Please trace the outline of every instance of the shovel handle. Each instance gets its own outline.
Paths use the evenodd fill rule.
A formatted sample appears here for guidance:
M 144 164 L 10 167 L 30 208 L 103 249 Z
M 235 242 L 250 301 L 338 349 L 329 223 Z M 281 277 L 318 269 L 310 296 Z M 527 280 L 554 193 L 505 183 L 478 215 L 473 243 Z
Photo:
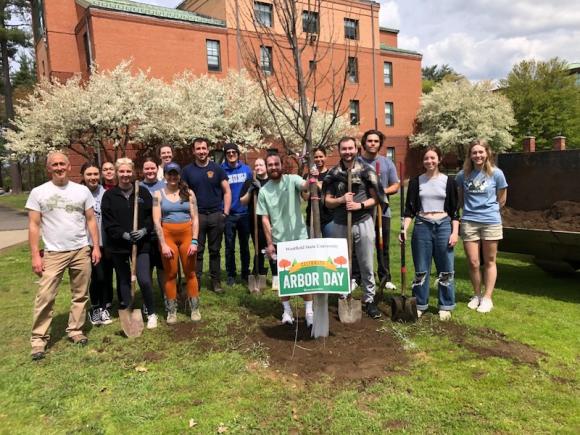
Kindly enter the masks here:
M 349 259 L 349 269 L 352 280 L 352 212 L 349 210 L 347 210 L 347 239 Z M 352 189 L 352 173 L 351 169 L 347 169 L 347 192 L 351 193 Z
M 404 179 L 404 171 L 402 162 L 399 162 L 399 172 L 401 181 L 400 188 L 400 216 L 401 234 L 405 233 L 404 232 L 404 214 L 405 202 Z M 401 294 L 405 294 L 406 284 L 406 241 L 404 237 L 400 237 L 403 241 L 401 244 Z
M 378 238 L 378 242 L 379 248 L 382 254 L 383 246 L 383 242 L 382 219 L 382 207 L 380 203 L 381 202 L 378 202 L 377 207 L 377 216 Z M 375 167 L 377 175 L 380 180 L 380 164 L 378 160 L 377 160 L 375 164 Z
M 133 300 L 135 295 L 136 283 L 136 272 L 137 250 L 137 245 L 133 243 L 132 248 L 130 269 L 131 271 L 131 304 L 133 304 Z M 137 231 L 138 227 L 139 191 L 140 185 L 138 180 L 135 181 L 134 196 L 133 223 L 133 231 Z

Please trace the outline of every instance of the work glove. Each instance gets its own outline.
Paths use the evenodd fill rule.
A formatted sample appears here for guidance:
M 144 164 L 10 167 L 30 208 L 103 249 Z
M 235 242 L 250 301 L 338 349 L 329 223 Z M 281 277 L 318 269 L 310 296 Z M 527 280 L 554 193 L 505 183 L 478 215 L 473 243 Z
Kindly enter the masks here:
M 127 241 L 131 241 L 131 237 L 130 233 L 126 232 L 125 231 L 122 235 L 122 238 Z
M 144 237 L 147 233 L 147 229 L 145 228 L 141 228 L 141 229 L 134 231 L 133 231 L 130 233 L 130 237 L 132 242 L 135 243 Z
M 248 189 L 248 193 L 252 194 L 255 192 L 259 192 L 261 185 L 259 181 L 254 179 L 251 182 L 250 186 Z

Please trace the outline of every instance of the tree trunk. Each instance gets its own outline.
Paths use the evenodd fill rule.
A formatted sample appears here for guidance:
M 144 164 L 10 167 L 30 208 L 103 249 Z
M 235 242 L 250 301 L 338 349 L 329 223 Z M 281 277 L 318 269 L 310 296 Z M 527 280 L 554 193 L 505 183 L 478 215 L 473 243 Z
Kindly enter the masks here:
M 4 123 L 7 128 L 9 126 L 14 117 L 14 111 L 12 89 L 10 78 L 10 68 L 8 52 L 8 43 L 6 39 L 0 37 L 0 42 L 2 66 L 2 73 L 4 85 L 5 115 L 6 118 Z M 10 165 L 10 170 L 12 193 L 22 193 L 22 184 L 20 168 L 17 161 L 12 161 Z M 0 14 L 0 28 L 5 29 L 4 17 Z

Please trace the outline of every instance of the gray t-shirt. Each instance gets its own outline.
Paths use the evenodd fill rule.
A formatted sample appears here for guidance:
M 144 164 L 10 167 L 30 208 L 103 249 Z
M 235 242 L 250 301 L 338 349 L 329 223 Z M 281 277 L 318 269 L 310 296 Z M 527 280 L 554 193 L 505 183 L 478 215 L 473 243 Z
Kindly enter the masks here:
M 378 173 L 381 184 L 384 188 L 386 188 L 394 184 L 400 182 L 397 173 L 396 168 L 392 160 L 384 156 L 378 155 L 374 160 L 370 160 L 360 156 L 359 159 L 370 166 L 376 171 L 377 167 L 377 161 L 379 168 L 379 173 Z M 383 216 L 389 218 L 391 217 L 391 212 L 390 207 L 385 207 L 383 210 Z
M 421 202 L 421 211 L 426 213 L 437 212 L 444 212 L 444 207 L 446 196 L 447 175 L 441 174 L 435 177 L 429 178 L 425 174 L 419 175 L 419 195 Z

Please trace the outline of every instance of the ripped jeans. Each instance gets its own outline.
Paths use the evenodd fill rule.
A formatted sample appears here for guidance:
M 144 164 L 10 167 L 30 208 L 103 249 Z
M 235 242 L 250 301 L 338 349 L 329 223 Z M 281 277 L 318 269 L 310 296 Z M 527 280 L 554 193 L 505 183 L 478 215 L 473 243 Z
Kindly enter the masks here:
M 449 240 L 452 230 L 451 219 L 447 217 L 437 221 L 432 221 L 416 216 L 411 243 L 413 260 L 415 269 L 415 276 L 412 283 L 412 291 L 416 299 L 417 309 L 426 310 L 428 306 L 431 264 L 433 258 L 437 270 L 438 300 L 440 310 L 453 310 L 455 306 L 454 261 L 454 255 L 453 248 L 449 247 Z

